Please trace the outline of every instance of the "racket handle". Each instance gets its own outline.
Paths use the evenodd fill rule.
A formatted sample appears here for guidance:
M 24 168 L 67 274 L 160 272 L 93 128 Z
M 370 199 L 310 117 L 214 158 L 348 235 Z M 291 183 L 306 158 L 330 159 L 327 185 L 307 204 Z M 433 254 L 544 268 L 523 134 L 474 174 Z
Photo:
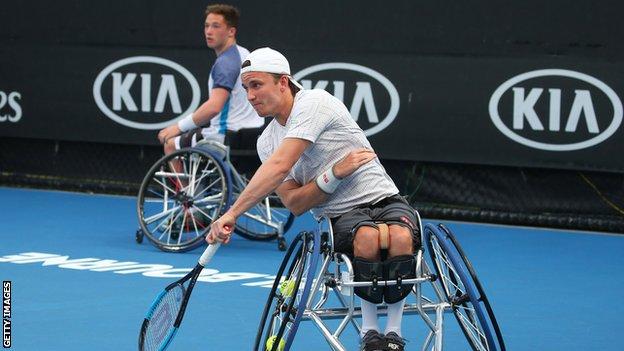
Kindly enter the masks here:
M 205 267 L 206 265 L 212 258 L 218 249 L 220 247 L 221 243 L 216 242 L 214 243 L 209 245 L 205 250 L 201 256 L 198 262 L 202 267 Z

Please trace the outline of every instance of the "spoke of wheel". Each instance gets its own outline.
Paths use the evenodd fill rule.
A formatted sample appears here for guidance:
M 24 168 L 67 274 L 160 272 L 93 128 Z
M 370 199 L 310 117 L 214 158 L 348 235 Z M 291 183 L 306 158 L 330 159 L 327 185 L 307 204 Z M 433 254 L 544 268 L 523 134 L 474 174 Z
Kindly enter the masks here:
M 221 179 L 219 178 L 217 179 L 203 189 L 199 194 L 195 194 L 193 197 L 193 199 L 195 199 L 199 197 L 203 194 L 208 190 L 212 188 L 216 183 L 220 182 Z
M 475 324 L 477 321 L 476 316 L 471 316 L 475 319 L 471 320 L 467 318 L 467 317 L 460 313 L 460 315 L 462 322 L 471 335 L 471 339 L 475 341 L 475 343 L 480 346 L 484 344 L 487 346 L 486 338 L 484 334 Z
M 159 241 L 163 239 L 162 238 L 165 234 L 168 228 L 172 221 L 173 215 L 174 217 L 174 212 L 170 213 L 171 214 L 159 222 L 155 228 L 157 230 L 163 226 L 163 222 L 164 223 L 168 221 L 169 222 L 165 227 L 165 228 L 162 233 L 158 238 Z
M 194 209 L 198 208 L 194 205 L 192 207 L 188 209 L 188 213 L 190 214 L 193 226 L 194 227 L 195 237 L 199 237 L 200 235 L 200 231 L 197 225 L 197 222 L 193 208 Z
M 450 276 L 449 272 L 452 272 L 456 276 L 458 276 L 456 271 L 454 269 L 448 258 L 442 250 L 436 238 L 435 244 L 433 248 L 437 255 L 436 256 L 441 260 L 444 265 L 440 265 L 440 269 L 443 276 L 442 278 L 455 288 L 455 290 L 464 291 L 458 286 L 449 278 Z M 447 291 L 448 294 L 451 295 L 450 291 Z M 449 287 L 445 288 L 448 290 Z
M 220 204 L 223 193 L 221 192 L 219 193 L 204 197 L 195 201 L 194 199 L 193 203 L 196 204 Z
M 183 210 L 182 213 L 183 213 L 182 218 L 182 222 L 180 228 L 180 232 L 178 236 L 177 244 L 180 245 L 182 237 L 182 233 L 184 230 L 185 225 L 186 221 L 186 210 Z
M 176 207 L 170 209 L 151 216 L 147 218 L 145 218 L 145 222 L 146 224 L 150 224 L 155 221 L 160 219 L 164 216 L 167 216 L 173 212 L 180 208 L 180 206 L 176 206 Z
M 170 242 L 172 228 L 175 222 L 179 217 L 182 212 L 183 214 L 183 211 L 177 211 L 177 213 L 173 219 L 171 220 L 170 221 L 165 230 L 158 239 L 159 241 L 163 241 L 162 240 L 163 235 L 167 234 L 168 235 L 167 240 L 168 245 Z M 172 211 L 171 217 L 173 217 L 173 213 Z
M 173 165 L 174 160 L 179 162 L 183 164 L 183 162 L 179 161 L 178 158 L 176 158 L 174 159 L 169 161 L 168 164 L 172 172 L 175 176 L 178 183 L 176 184 L 180 187 L 180 191 L 184 191 L 183 183 L 181 181 L 178 175 L 178 171 L 175 168 L 174 163 Z M 175 191 L 174 194 L 176 193 Z
M 164 181 L 162 182 L 155 178 L 154 177 L 154 181 L 162 186 L 163 188 L 164 189 L 174 194 L 177 192 L 167 186 L 164 182 Z
M 215 220 L 214 216 L 212 216 L 206 213 L 200 208 L 194 205 L 193 206 L 194 208 L 198 208 L 196 209 L 205 216 L 209 218 L 211 223 L 213 221 Z
M 189 196 L 193 197 L 196 187 L 195 178 L 196 180 L 197 163 L 196 159 L 198 158 L 197 154 L 190 154 L 188 158 L 188 164 L 189 162 L 188 168 L 189 172 L 189 185 L 188 183 L 189 188 L 188 192 L 187 192 Z

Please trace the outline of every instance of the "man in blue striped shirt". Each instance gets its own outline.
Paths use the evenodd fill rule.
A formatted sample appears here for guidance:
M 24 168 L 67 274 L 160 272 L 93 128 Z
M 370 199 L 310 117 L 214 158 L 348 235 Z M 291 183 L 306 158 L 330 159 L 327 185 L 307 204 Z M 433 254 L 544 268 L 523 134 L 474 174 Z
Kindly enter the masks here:
M 223 142 L 227 130 L 236 131 L 245 128 L 260 128 L 263 124 L 263 119 L 259 117 L 247 100 L 240 78 L 241 61 L 250 53 L 244 47 L 237 45 L 236 38 L 239 16 L 239 10 L 232 6 L 221 4 L 215 4 L 206 7 L 204 32 L 207 46 L 215 51 L 217 58 L 211 69 L 208 85 L 209 91 L 209 99 L 202 104 L 195 112 L 184 117 L 175 124 L 161 130 L 158 135 L 158 139 L 164 146 L 165 154 L 169 154 L 180 148 L 194 146 L 199 140 L 208 139 Z

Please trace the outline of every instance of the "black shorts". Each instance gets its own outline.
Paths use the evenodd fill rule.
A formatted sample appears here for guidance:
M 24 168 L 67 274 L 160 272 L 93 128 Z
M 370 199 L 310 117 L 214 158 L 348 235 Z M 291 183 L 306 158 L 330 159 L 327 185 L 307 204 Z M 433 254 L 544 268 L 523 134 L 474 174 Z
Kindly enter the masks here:
M 203 139 L 202 128 L 198 128 L 184 133 L 179 136 L 179 144 L 175 146 L 179 149 L 184 148 L 195 146 L 196 143 Z
M 361 226 L 365 225 L 376 227 L 375 222 L 382 222 L 388 224 L 398 224 L 412 229 L 412 241 L 415 250 L 421 246 L 418 220 L 415 211 L 402 196 L 397 194 L 383 199 L 374 204 L 364 205 L 356 208 L 340 216 L 331 219 L 331 222 L 334 234 L 334 251 L 353 255 L 353 241 L 356 230 Z

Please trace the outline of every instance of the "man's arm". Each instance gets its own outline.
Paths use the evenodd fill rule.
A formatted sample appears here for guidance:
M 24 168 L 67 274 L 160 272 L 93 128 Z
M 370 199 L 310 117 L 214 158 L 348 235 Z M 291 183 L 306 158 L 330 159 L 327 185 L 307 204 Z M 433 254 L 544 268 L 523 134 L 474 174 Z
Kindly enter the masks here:
M 236 218 L 248 210 L 263 199 L 277 188 L 281 184 L 297 161 L 311 142 L 307 140 L 294 138 L 285 138 L 277 149 L 258 169 L 239 197 L 226 213 L 226 214 Z
M 302 186 L 294 180 L 289 180 L 281 184 L 275 191 L 288 209 L 297 216 L 326 201 L 329 195 L 320 189 L 316 181 L 312 181 Z M 342 159 L 332 166 L 332 172 L 337 178 L 342 179 L 349 176 L 363 165 L 376 158 L 376 154 L 372 150 L 366 149 L 358 149 L 350 152 Z
M 216 87 L 211 90 L 209 99 L 202 104 L 193 114 L 193 119 L 194 123 L 198 126 L 204 126 L 208 124 L 211 119 L 221 112 L 226 102 L 230 95 L 230 91 L 226 89 L 220 87 Z
M 231 93 L 226 89 L 218 87 L 211 90 L 209 99 L 202 104 L 191 116 L 187 116 L 186 118 L 191 118 L 194 125 L 200 127 L 207 125 L 211 119 L 220 113 Z M 180 128 L 178 122 L 161 130 L 158 135 L 158 139 L 162 143 L 171 138 L 175 137 L 189 130 L 183 130 Z M 181 122 L 191 125 L 190 121 L 188 122 Z
M 211 224 L 211 228 L 209 233 L 206 237 L 206 241 L 211 244 L 218 241 L 228 244 L 231 237 L 232 232 L 238 217 L 263 199 L 281 184 L 306 148 L 312 143 L 308 140 L 295 138 L 285 138 L 277 149 L 258 169 L 243 191 L 238 197 L 234 204 L 218 219 Z
M 280 198 L 283 204 L 297 217 L 315 206 L 323 202 L 328 198 L 328 194 L 324 193 L 318 186 L 315 181 L 313 181 L 303 186 L 292 179 L 282 183 L 275 191 Z

